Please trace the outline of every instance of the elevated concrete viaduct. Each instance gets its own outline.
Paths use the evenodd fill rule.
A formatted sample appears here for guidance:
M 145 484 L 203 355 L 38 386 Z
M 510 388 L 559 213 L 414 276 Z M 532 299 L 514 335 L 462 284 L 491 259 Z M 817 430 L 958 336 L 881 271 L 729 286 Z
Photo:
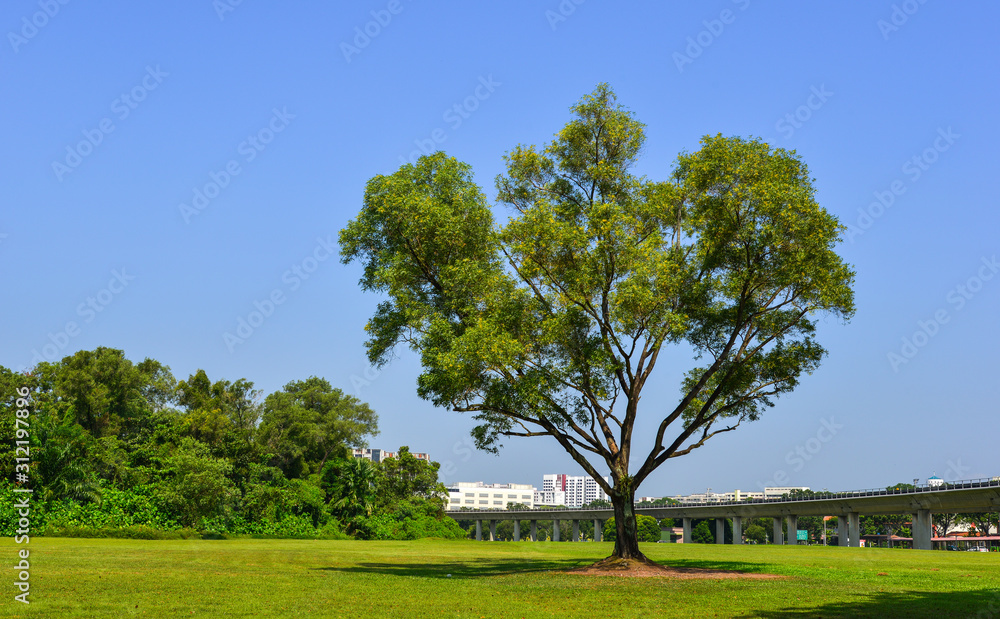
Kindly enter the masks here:
M 671 518 L 682 523 L 684 542 L 691 541 L 691 522 L 695 519 L 715 519 L 716 543 L 724 542 L 725 520 L 732 519 L 733 543 L 742 544 L 743 520 L 749 518 L 773 518 L 774 540 L 782 540 L 782 519 L 786 524 L 787 544 L 796 544 L 797 519 L 802 516 L 838 516 L 838 541 L 841 546 L 860 547 L 859 515 L 909 514 L 913 516 L 913 548 L 932 549 L 932 513 L 947 513 L 1000 511 L 1000 477 L 951 483 L 940 486 L 893 491 L 873 490 L 817 494 L 811 497 L 796 499 L 748 500 L 709 504 L 688 504 L 668 507 L 636 508 L 636 513 L 653 516 L 658 519 Z M 603 523 L 614 515 L 610 508 L 600 509 L 447 511 L 446 515 L 458 520 L 476 520 L 477 540 L 482 540 L 482 521 L 488 521 L 490 541 L 496 540 L 496 521 L 514 520 L 515 540 L 520 540 L 520 521 L 530 520 L 530 541 L 537 541 L 537 520 L 553 520 L 553 541 L 559 541 L 558 523 L 562 520 L 572 521 L 572 541 L 579 541 L 579 520 L 593 520 L 596 540 L 600 541 Z

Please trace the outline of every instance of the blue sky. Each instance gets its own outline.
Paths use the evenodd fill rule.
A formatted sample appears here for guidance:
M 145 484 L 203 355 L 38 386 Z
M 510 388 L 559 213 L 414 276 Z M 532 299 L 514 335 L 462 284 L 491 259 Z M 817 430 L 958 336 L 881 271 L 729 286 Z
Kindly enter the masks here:
M 471 420 L 421 401 L 414 392 L 419 365 L 407 351 L 379 374 L 367 367 L 362 327 L 379 299 L 359 292 L 357 265 L 345 266 L 326 248 L 360 208 L 367 179 L 395 171 L 414 151 L 440 149 L 470 165 L 491 199 L 504 154 L 518 144 L 545 144 L 569 119 L 569 106 L 604 80 L 647 127 L 647 144 L 637 172 L 665 179 L 678 153 L 695 150 L 705 134 L 753 136 L 798 152 L 814 175 L 819 202 L 852 228 L 839 251 L 856 269 L 857 315 L 850 324 L 823 320 L 820 335 L 830 354 L 820 369 L 757 421 L 659 469 L 639 493 L 657 495 L 789 484 L 834 489 L 873 487 L 936 475 L 948 479 L 997 475 L 997 309 L 1000 304 L 995 177 L 1000 56 L 995 34 L 1000 8 L 988 2 L 767 3 L 751 0 L 675 4 L 587 2 L 424 3 L 407 0 L 341 4 L 190 1 L 168 5 L 11 0 L 0 18 L 0 56 L 3 202 L 0 212 L 0 364 L 15 369 L 99 346 L 122 348 L 131 359 L 157 358 L 182 379 L 202 367 L 213 380 L 247 377 L 268 394 L 289 381 L 319 375 L 370 403 L 380 415 L 381 434 L 372 446 L 426 451 L 443 464 L 445 481 L 541 483 L 541 474 L 580 471 L 554 441 L 513 438 L 497 457 L 469 449 Z M 677 399 L 681 373 L 690 360 L 680 355 L 663 364 L 643 400 L 646 428 Z M 257 308 L 268 317 L 226 341 Z

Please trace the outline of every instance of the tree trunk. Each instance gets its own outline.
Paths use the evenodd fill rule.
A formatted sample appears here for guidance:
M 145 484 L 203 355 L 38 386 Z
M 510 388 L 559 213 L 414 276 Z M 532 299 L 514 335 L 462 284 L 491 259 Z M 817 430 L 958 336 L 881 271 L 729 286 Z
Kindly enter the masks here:
M 631 477 L 626 477 L 622 479 L 616 479 L 615 494 L 610 497 L 613 505 L 616 529 L 616 540 L 612 557 L 618 559 L 629 559 L 647 561 L 646 557 L 641 553 L 638 547 L 638 534 L 634 502 L 634 489 L 631 484 Z

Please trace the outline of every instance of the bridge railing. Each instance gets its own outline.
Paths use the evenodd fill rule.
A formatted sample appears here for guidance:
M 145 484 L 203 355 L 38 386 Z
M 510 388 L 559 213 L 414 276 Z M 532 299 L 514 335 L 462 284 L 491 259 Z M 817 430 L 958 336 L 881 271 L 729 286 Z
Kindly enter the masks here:
M 902 487 L 876 488 L 848 491 L 826 492 L 816 492 L 771 498 L 750 498 L 737 501 L 703 502 L 690 502 L 677 504 L 676 507 L 693 507 L 711 505 L 717 505 L 721 506 L 755 504 L 832 499 L 857 498 L 871 496 L 881 496 L 901 494 L 911 494 L 949 490 L 988 487 L 1000 487 L 1000 477 L 991 477 L 947 482 L 937 485 L 923 485 L 906 488 Z
M 988 487 L 1000 487 L 1000 477 L 991 477 L 947 482 L 937 485 L 922 485 L 908 488 L 894 487 L 832 492 L 817 492 L 806 495 L 797 495 L 769 498 L 749 498 L 740 500 L 704 502 L 681 502 L 653 507 L 634 507 L 641 510 L 677 507 L 738 506 L 756 504 L 766 504 L 799 501 L 811 501 L 829 499 L 858 498 L 872 496 L 881 496 L 901 494 L 908 494 Z M 501 509 L 469 510 L 470 514 L 486 511 L 506 511 L 535 514 L 556 511 L 613 511 L 613 507 L 602 507 L 568 508 L 553 508 L 509 510 Z M 463 510 L 449 510 L 450 514 L 462 513 Z

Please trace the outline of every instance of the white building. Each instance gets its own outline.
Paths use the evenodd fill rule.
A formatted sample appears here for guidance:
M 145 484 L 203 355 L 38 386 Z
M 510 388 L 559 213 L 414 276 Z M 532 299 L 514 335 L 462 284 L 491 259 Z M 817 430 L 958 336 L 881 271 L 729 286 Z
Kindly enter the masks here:
M 540 491 L 536 490 L 534 494 L 534 503 L 537 505 L 545 505 L 554 506 L 567 505 L 566 500 L 566 495 L 565 491 L 545 490 Z
M 731 492 L 714 493 L 709 489 L 704 493 L 699 493 L 688 495 L 678 495 L 670 498 L 685 503 L 717 503 L 757 499 L 776 499 L 795 491 L 808 491 L 809 487 L 766 487 L 763 492 L 742 491 L 738 489 Z
M 354 457 L 367 459 L 377 463 L 389 458 L 393 458 L 397 457 L 397 453 L 379 449 L 360 449 L 354 448 L 352 451 Z M 420 460 L 430 461 L 428 453 L 414 452 L 409 452 L 413 457 Z
M 448 487 L 449 496 L 447 510 L 457 510 L 463 507 L 475 509 L 506 509 L 507 503 L 517 503 L 525 505 L 529 508 L 533 508 L 535 504 L 534 499 L 536 491 L 536 487 L 526 484 L 485 484 L 481 482 L 458 482 Z
M 571 476 L 563 474 L 548 474 L 543 476 L 543 483 L 541 492 L 536 492 L 535 503 L 542 505 L 564 505 L 571 508 L 576 508 L 598 500 L 608 501 L 608 497 L 594 479 L 588 476 Z M 604 477 L 605 482 L 609 482 L 609 477 Z
M 780 498 L 785 494 L 789 494 L 795 491 L 809 491 L 810 487 L 768 487 L 764 489 L 764 498 L 769 499 L 775 499 Z

